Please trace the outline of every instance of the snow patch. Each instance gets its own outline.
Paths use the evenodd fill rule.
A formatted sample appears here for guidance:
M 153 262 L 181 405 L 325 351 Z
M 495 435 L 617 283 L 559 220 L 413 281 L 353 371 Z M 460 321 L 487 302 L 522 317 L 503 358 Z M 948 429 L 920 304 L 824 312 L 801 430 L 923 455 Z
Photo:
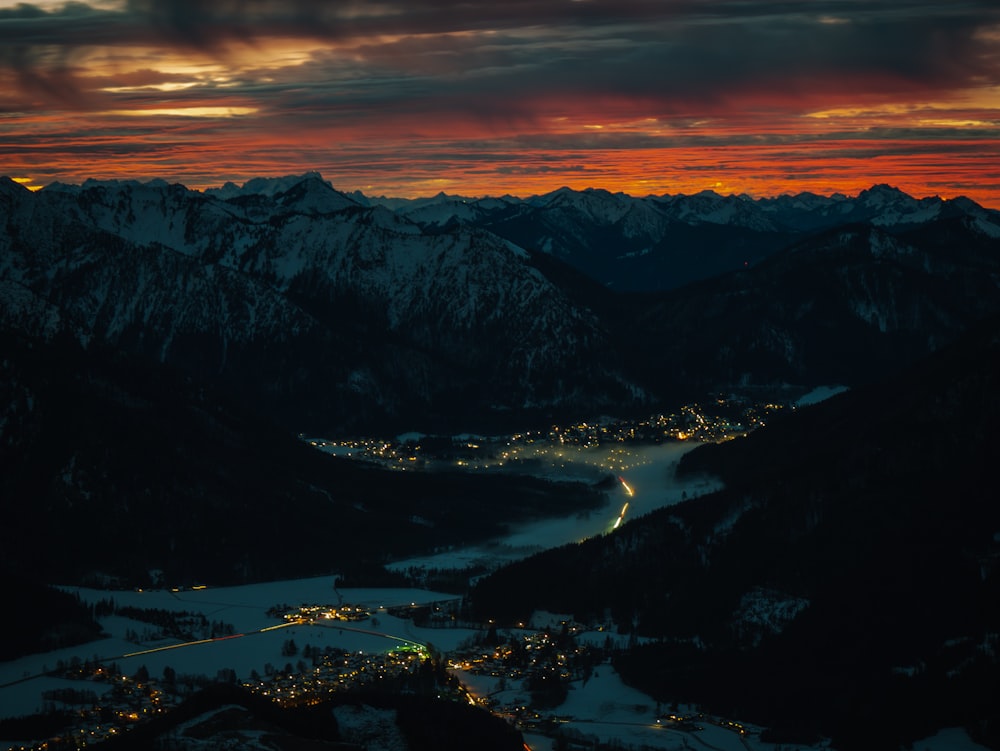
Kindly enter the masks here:
M 894 256 L 908 255 L 912 253 L 912 248 L 882 233 L 873 231 L 869 236 L 869 246 L 873 257 L 878 258 L 885 256 L 889 257 Z
M 818 387 L 807 393 L 792 404 L 796 408 L 804 407 L 824 401 L 836 395 L 849 390 L 847 386 L 839 385 L 828 385 Z
M 963 728 L 947 728 L 942 730 L 935 735 L 913 743 L 912 747 L 913 751 L 987 751 L 987 747 L 975 743 L 969 736 L 967 731 Z
M 333 710 L 343 740 L 365 748 L 369 751 L 397 751 L 408 747 L 407 742 L 396 724 L 396 711 L 389 709 L 378 709 L 368 706 L 357 705 L 337 707 Z
M 743 595 L 739 606 L 733 616 L 734 627 L 741 639 L 747 640 L 755 646 L 760 642 L 764 635 L 780 633 L 784 628 L 789 623 L 808 607 L 809 603 L 807 599 L 792 596 L 773 589 L 758 587 Z
M 1000 226 L 981 217 L 977 217 L 972 220 L 972 228 L 984 235 L 991 238 L 1000 238 Z
M 618 256 L 619 259 L 634 258 L 645 256 L 651 252 L 651 248 L 648 247 L 635 251 L 628 252 L 624 254 Z
M 888 329 L 888 324 L 885 313 L 871 300 L 863 300 L 855 299 L 851 301 L 851 306 L 855 315 L 870 325 L 877 326 L 881 333 L 886 333 Z

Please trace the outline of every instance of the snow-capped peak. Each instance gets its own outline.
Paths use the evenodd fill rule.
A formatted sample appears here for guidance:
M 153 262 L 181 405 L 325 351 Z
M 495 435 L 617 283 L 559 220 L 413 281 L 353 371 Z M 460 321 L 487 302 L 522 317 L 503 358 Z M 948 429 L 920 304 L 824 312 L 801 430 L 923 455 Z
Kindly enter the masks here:
M 867 213 L 867 219 L 876 225 L 886 227 L 930 221 L 940 215 L 944 202 L 938 197 L 932 197 L 917 199 L 894 187 L 884 184 L 879 184 L 860 192 L 856 202 L 858 208 Z
M 871 206 L 882 206 L 888 203 L 903 200 L 907 200 L 911 201 L 915 200 L 907 194 L 894 186 L 886 184 L 877 184 L 869 188 L 861 191 L 858 196 L 858 201 Z
M 56 181 L 45 186 L 41 190 L 42 193 L 62 193 L 77 194 L 82 191 L 82 187 L 77 184 L 64 183 L 60 181 Z
M 312 171 L 299 175 L 292 175 L 275 178 L 253 178 L 238 188 L 233 182 L 228 182 L 220 188 L 210 188 L 205 191 L 206 195 L 224 200 L 248 196 L 260 196 L 271 199 L 278 205 L 300 212 L 315 214 L 329 213 L 360 205 L 358 201 L 351 197 L 334 189 L 331 183 L 323 178 L 319 172 Z
M 269 197 L 273 197 L 287 192 L 300 183 L 310 180 L 317 180 L 333 190 L 332 184 L 324 180 L 319 172 L 312 171 L 297 175 L 289 175 L 281 177 L 258 177 L 247 181 L 241 186 L 236 186 L 233 182 L 228 182 L 220 188 L 211 188 L 204 190 L 206 194 L 225 199 L 243 195 L 261 195 Z
M 538 206 L 548 209 L 558 209 L 575 211 L 601 224 L 611 224 L 620 220 L 629 210 L 634 199 L 623 194 L 613 194 L 606 190 L 597 188 L 588 188 L 582 191 L 576 191 L 565 186 L 539 197 Z

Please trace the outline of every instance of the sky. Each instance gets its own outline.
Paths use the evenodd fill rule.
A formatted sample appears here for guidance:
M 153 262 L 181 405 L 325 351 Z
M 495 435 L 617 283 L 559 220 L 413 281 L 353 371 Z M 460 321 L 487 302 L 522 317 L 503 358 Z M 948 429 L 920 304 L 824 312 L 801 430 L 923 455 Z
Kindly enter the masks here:
M 805 191 L 853 194 L 876 183 L 890 183 L 914 195 L 966 196 L 1000 209 L 1000 3 L 995 0 L 507 0 L 94 0 L 23 3 L 0 0 L 0 172 L 31 187 L 89 179 L 163 179 L 199 188 L 317 170 L 337 188 L 388 196 L 540 194 L 561 187 L 596 187 L 635 195 L 693 193 L 704 189 L 761 196 Z

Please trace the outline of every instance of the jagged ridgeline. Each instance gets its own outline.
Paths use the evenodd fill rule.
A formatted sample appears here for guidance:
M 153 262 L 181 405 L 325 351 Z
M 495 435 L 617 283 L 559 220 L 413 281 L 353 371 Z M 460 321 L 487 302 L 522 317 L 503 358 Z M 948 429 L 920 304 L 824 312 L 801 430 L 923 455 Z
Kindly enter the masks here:
M 226 198 L 159 183 L 88 183 L 81 187 L 52 186 L 34 195 L 7 180 L 2 193 L 3 319 L 10 327 L 46 337 L 65 329 L 87 344 L 98 343 L 158 360 L 227 390 L 294 429 L 319 432 L 385 425 L 423 429 L 456 422 L 461 414 L 484 420 L 513 411 L 639 403 L 644 394 L 624 373 L 608 330 L 591 310 L 572 303 L 566 293 L 530 264 L 529 253 L 488 232 L 468 228 L 430 232 L 380 206 L 362 206 L 312 175 L 289 184 L 264 182 L 262 194 L 249 189 Z
M 391 200 L 337 192 L 316 173 L 200 192 L 160 181 L 53 184 L 34 194 L 6 178 L 0 185 L 0 321 L 10 330 L 49 338 L 60 330 L 85 344 L 138 353 L 223 389 L 289 429 L 322 433 L 348 430 L 486 430 L 583 415 L 643 410 L 712 388 L 746 385 L 857 383 L 911 361 L 946 343 L 972 322 L 1000 308 L 997 285 L 1000 215 L 968 200 L 915 199 L 883 185 L 854 197 L 802 195 L 759 200 L 711 193 L 639 198 L 597 190 L 557 192 L 530 198 Z
M 481 511 L 564 503 L 549 489 L 464 488 L 467 479 L 385 479 L 311 455 L 290 436 L 300 431 L 331 435 L 406 429 L 468 431 L 675 406 L 682 397 L 735 387 L 864 383 L 923 357 L 999 307 L 1000 218 L 968 200 L 915 199 L 881 185 L 854 198 L 807 195 L 757 201 L 711 194 L 648 198 L 565 190 L 529 199 L 394 201 L 340 193 L 315 174 L 200 192 L 161 182 L 88 182 L 81 186 L 52 185 L 34 194 L 10 180 L 0 180 L 0 318 L 4 347 L 0 429 L 9 549 L 40 570 L 138 569 L 164 558 L 193 561 L 222 579 L 262 578 L 333 565 L 325 547 L 373 558 L 483 533 L 501 516 Z M 668 291 L 627 294 L 586 264 L 584 250 L 556 232 L 556 225 L 596 241 L 591 250 L 617 269 L 657 253 L 633 253 L 629 242 L 676 241 L 705 231 L 721 235 L 698 253 L 673 245 L 679 259 L 716 259 L 691 275 L 713 277 Z M 762 254 L 726 274 L 728 239 L 754 231 Z M 437 531 L 412 521 L 402 499 L 444 497 Z M 45 519 L 59 519 L 66 532 L 37 545 Z M 299 541 L 295 556 L 260 555 L 260 550 Z M 211 533 L 216 550 L 195 543 Z M 367 495 L 382 498 L 376 514 Z

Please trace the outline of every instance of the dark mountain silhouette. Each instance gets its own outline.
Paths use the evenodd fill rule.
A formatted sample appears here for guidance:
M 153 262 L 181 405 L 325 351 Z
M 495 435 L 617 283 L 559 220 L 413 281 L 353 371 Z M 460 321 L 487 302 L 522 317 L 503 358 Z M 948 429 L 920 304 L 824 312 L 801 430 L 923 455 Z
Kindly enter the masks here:
M 234 396 L 293 432 L 511 430 L 582 414 L 644 412 L 709 389 L 790 384 L 807 388 L 836 381 L 854 386 L 937 349 L 984 315 L 999 311 L 1000 219 L 968 200 L 915 199 L 882 185 L 851 199 L 801 196 L 761 201 L 707 194 L 639 199 L 603 191 L 561 191 L 531 200 L 485 199 L 472 203 L 446 196 L 389 208 L 340 193 L 313 174 L 199 193 L 177 185 L 87 181 L 83 186 L 53 185 L 35 194 L 8 180 L 0 186 L 0 325 L 47 339 L 61 331 L 86 346 L 99 345 L 157 360 Z M 641 274 L 653 292 L 630 295 L 585 261 L 588 253 L 607 258 L 620 251 L 628 255 L 611 266 L 654 258 Z M 649 233 L 641 243 L 670 249 L 631 257 L 613 233 Z M 588 251 L 534 241 L 557 228 L 590 245 Z M 516 216 L 524 231 L 499 237 L 499 223 Z M 663 253 L 700 271 L 661 269 Z M 761 233 L 784 238 L 763 248 Z
M 70 338 L 44 342 L 4 335 L 0 398 L 6 406 L 0 473 L 0 541 L 10 568 L 46 582 L 102 581 L 102 577 L 133 585 L 147 584 L 149 570 L 161 570 L 169 583 L 252 581 L 331 572 L 347 573 L 398 555 L 489 536 L 503 530 L 501 518 L 483 515 L 482 508 L 503 507 L 506 520 L 549 514 L 603 500 L 595 490 L 514 477 L 483 478 L 459 473 L 407 473 L 386 470 L 323 454 L 268 422 L 250 409 L 176 371 L 146 359 L 93 346 L 85 350 Z

